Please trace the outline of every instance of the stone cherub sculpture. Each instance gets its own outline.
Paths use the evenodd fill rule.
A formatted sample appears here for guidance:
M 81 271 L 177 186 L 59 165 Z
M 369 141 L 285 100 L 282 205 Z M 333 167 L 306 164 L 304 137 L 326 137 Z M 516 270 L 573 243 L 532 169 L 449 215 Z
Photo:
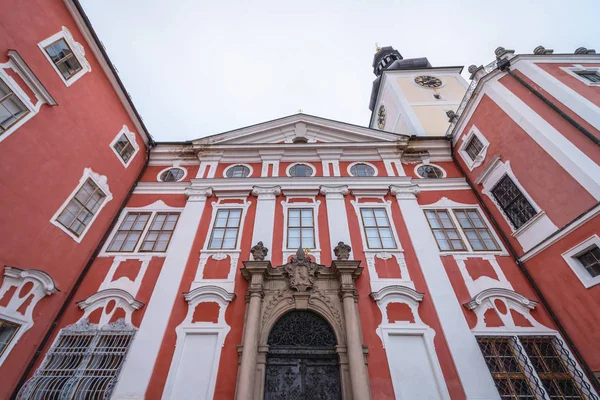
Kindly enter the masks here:
M 256 245 L 251 248 L 251 253 L 255 261 L 264 261 L 264 260 L 268 253 L 269 249 L 265 247 L 264 246 L 262 241 L 259 241 Z
M 338 260 L 342 261 L 343 260 L 348 260 L 350 255 L 351 247 L 343 242 L 341 241 L 337 243 L 339 244 L 334 248 L 334 253 L 337 259 Z

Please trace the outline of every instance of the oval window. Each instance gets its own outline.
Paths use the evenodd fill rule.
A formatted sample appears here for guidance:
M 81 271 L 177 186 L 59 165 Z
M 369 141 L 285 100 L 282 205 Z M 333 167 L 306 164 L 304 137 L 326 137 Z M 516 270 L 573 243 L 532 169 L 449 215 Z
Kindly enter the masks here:
M 418 167 L 417 171 L 418 175 L 424 178 L 443 178 L 444 174 L 442 170 L 439 168 L 435 166 L 431 165 L 423 165 L 419 167 Z
M 353 176 L 360 177 L 365 177 L 374 176 L 375 173 L 374 168 L 367 164 L 362 163 L 358 163 L 358 164 L 353 165 L 350 170 L 350 171 Z
M 313 172 L 313 169 L 309 166 L 305 164 L 296 164 L 290 168 L 289 173 L 291 177 L 308 177 L 312 176 Z
M 178 181 L 183 178 L 184 174 L 185 174 L 183 170 L 179 168 L 172 168 L 163 172 L 160 176 L 160 180 L 164 182 L 174 182 Z
M 231 167 L 227 170 L 226 175 L 229 178 L 244 178 L 250 175 L 250 170 L 247 166 L 241 165 L 236 165 L 232 167 Z

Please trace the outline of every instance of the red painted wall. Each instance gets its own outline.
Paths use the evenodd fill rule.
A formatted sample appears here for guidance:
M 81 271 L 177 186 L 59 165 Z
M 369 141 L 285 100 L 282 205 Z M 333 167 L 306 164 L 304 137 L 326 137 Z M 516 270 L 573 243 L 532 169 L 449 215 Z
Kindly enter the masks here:
M 570 67 L 574 65 L 571 63 L 536 63 L 536 65 L 552 75 L 567 86 L 572 89 L 597 106 L 600 106 L 600 87 L 596 86 L 589 86 L 562 70 L 561 67 Z M 600 67 L 600 64 L 596 63 L 589 63 L 581 64 L 577 64 L 586 67 Z

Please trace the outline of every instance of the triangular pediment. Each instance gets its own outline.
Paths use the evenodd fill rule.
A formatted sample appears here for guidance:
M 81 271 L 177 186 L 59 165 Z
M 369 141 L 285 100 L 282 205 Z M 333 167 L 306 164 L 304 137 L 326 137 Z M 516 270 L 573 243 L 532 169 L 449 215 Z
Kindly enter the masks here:
M 395 142 L 401 140 L 405 140 L 407 136 L 390 133 L 304 114 L 296 114 L 286 117 L 210 136 L 193 141 L 193 145 L 246 145 L 263 144 L 292 143 L 296 140 L 306 139 L 308 143 L 361 143 L 384 142 Z

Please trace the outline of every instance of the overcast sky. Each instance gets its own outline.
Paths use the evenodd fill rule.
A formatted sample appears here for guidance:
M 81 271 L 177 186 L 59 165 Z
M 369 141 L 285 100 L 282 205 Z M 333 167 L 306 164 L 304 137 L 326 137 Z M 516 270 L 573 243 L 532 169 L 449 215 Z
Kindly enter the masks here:
M 474 0 L 337 1 L 319 0 L 284 1 L 112 0 L 80 0 L 85 9 L 151 134 L 158 141 L 189 140 L 254 124 L 296 113 L 300 109 L 309 114 L 364 126 L 368 125 L 370 114 L 368 107 L 373 75 L 371 65 L 376 43 L 393 46 L 406 58 L 427 56 L 433 66 L 464 65 L 466 69 L 471 64 L 486 64 L 494 59 L 493 51 L 498 45 L 527 54 L 540 44 L 559 52 L 572 52 L 579 46 L 600 50 L 600 0 L 510 0 L 496 1 Z

